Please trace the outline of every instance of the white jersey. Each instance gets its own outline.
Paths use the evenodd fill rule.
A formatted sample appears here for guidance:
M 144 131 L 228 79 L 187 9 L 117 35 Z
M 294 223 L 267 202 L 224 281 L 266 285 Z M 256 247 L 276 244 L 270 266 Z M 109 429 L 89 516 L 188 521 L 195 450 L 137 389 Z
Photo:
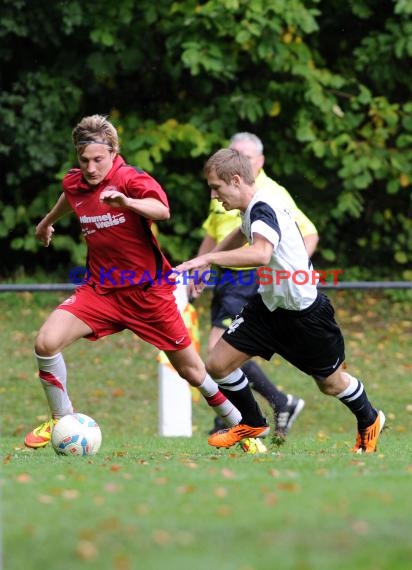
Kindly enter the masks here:
M 318 278 L 307 253 L 302 236 L 294 220 L 291 212 L 285 204 L 268 192 L 261 190 L 256 192 L 246 211 L 241 215 L 242 223 L 241 229 L 250 245 L 253 243 L 253 235 L 258 233 L 274 245 L 273 253 L 268 266 L 258 268 L 259 292 L 266 307 L 271 311 L 280 308 L 291 310 L 302 310 L 310 306 L 317 297 L 317 286 Z

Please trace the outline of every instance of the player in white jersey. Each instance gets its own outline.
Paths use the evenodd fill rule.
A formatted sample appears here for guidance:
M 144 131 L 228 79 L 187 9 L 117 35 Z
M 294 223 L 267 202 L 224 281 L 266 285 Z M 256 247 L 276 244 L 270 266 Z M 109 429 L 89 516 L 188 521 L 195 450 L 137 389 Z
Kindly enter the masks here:
M 317 277 L 303 242 L 302 236 L 295 221 L 292 213 L 284 202 L 277 199 L 269 192 L 260 189 L 255 194 L 244 213 L 241 213 L 241 225 L 242 231 L 249 244 L 253 244 L 253 233 L 257 233 L 273 244 L 274 252 L 268 264 L 258 271 L 259 291 L 266 306 L 272 311 L 279 307 L 294 310 L 305 309 L 313 303 L 317 296 Z M 299 268 L 301 275 L 297 274 L 295 268 Z M 289 273 L 292 278 L 286 278 Z
M 259 267 L 260 286 L 258 294 L 251 299 L 242 312 L 231 324 L 212 350 L 206 362 L 207 370 L 242 414 L 242 403 L 231 386 L 244 381 L 244 375 L 240 368 L 249 358 L 258 355 L 268 360 L 276 353 L 307 374 L 312 376 L 323 393 L 338 398 L 357 418 L 357 439 L 352 451 L 356 453 L 371 453 L 376 451 L 377 441 L 385 422 L 385 415 L 371 405 L 362 382 L 344 371 L 344 338 L 334 318 L 334 310 L 327 296 L 318 291 L 316 277 L 299 231 L 284 203 L 273 199 L 266 193 L 257 191 L 249 160 L 235 149 L 221 149 L 207 160 L 204 171 L 212 198 L 217 198 L 226 210 L 239 209 L 242 216 L 242 225 L 231 233 L 210 252 L 182 264 L 175 269 L 182 271 L 201 269 L 206 270 L 212 264 L 220 266 Z M 242 439 L 242 430 L 234 426 L 210 435 L 208 442 L 215 447 L 230 447 Z M 248 240 L 249 248 L 242 247 Z

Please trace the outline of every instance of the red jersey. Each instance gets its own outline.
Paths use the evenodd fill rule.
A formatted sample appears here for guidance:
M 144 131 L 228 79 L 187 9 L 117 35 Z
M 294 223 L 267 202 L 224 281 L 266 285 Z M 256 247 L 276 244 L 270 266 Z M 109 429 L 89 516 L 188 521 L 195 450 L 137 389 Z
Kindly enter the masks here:
M 89 272 L 89 281 L 98 293 L 106 293 L 116 287 L 144 286 L 148 284 L 155 285 L 163 282 L 165 274 L 170 271 L 167 281 L 173 281 L 172 267 L 164 256 L 156 239 L 151 230 L 152 221 L 128 209 L 114 207 L 99 201 L 100 193 L 105 189 L 116 190 L 131 198 L 138 199 L 150 197 L 159 200 L 168 207 L 167 195 L 157 181 L 145 172 L 127 165 L 121 156 L 117 156 L 110 171 L 102 182 L 96 186 L 91 186 L 85 181 L 79 168 L 73 168 L 63 178 L 63 188 L 65 196 L 78 218 L 87 244 L 87 268 Z

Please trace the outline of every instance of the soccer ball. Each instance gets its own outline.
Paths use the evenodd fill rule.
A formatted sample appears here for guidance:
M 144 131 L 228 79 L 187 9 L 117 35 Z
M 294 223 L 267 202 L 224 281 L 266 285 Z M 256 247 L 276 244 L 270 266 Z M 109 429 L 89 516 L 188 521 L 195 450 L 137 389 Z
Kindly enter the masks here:
M 51 441 L 53 448 L 58 455 L 78 455 L 82 456 L 89 455 L 94 455 L 99 451 L 102 439 L 101 431 L 99 426 L 93 418 L 81 413 L 74 413 L 65 416 L 59 420 L 53 429 L 52 434 Z

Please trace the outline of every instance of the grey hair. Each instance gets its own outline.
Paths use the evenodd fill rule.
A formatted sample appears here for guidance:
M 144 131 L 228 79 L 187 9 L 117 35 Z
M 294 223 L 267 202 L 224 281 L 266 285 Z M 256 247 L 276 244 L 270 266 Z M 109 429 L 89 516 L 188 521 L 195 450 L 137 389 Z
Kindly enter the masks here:
M 234 143 L 246 141 L 251 142 L 255 145 L 256 150 L 258 154 L 263 154 L 264 149 L 263 144 L 260 138 L 256 135 L 252 133 L 248 132 L 237 132 L 230 138 L 230 142 L 229 147 L 231 147 Z

